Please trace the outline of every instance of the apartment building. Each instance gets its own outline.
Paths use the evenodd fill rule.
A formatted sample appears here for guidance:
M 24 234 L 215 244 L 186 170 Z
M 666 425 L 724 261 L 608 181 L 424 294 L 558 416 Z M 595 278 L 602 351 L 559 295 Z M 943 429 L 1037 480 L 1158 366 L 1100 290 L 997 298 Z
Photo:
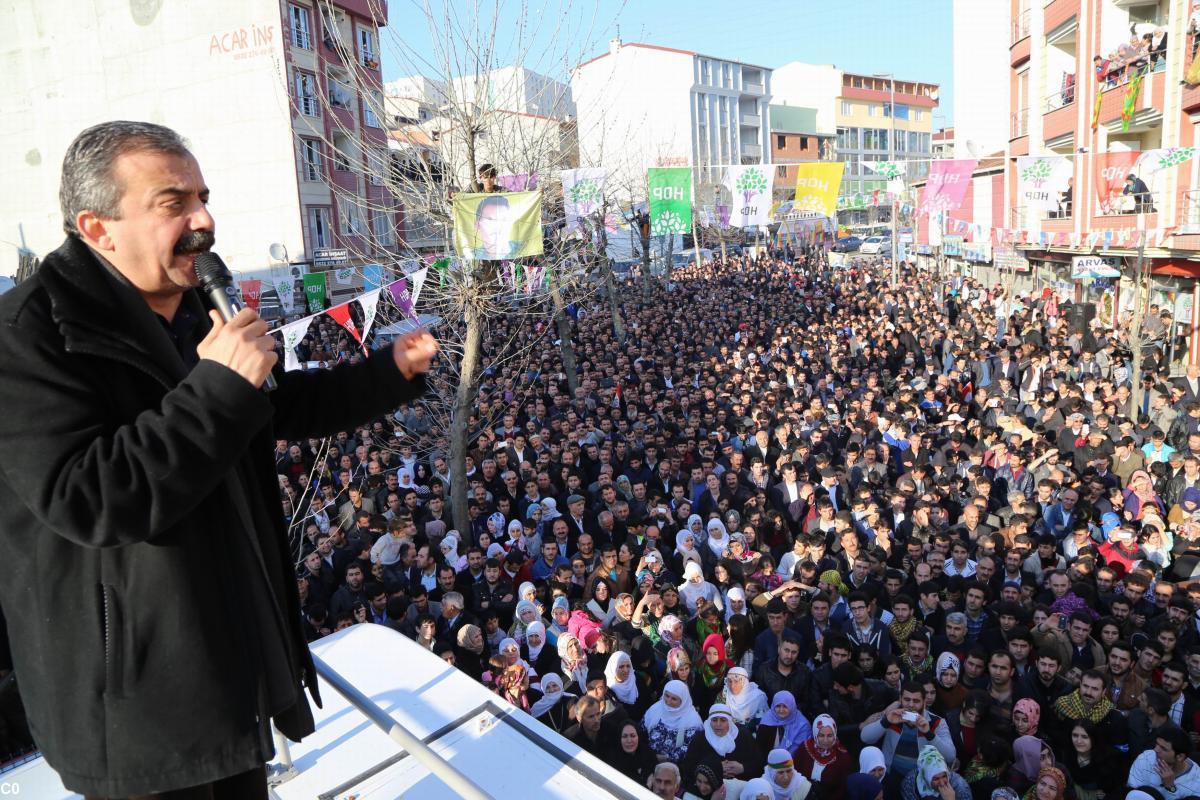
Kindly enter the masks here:
M 721 181 L 722 165 L 771 163 L 770 131 L 771 69 L 694 52 L 647 43 L 626 43 L 614 38 L 608 51 L 579 65 L 572 73 L 570 88 L 578 114 L 579 162 L 585 166 L 604 166 L 610 170 L 609 187 L 624 199 L 644 198 L 645 168 L 656 166 L 693 166 L 701 202 L 710 202 L 712 188 Z
M 331 5 L 313 0 L 213 0 L 203 3 L 132 4 L 113 0 L 96 0 L 83 6 L 70 0 L 15 4 L 8 26 L 17 45 L 6 53 L 8 89 L 0 100 L 0 174 L 5 185 L 22 189 L 0 194 L 0 272 L 12 273 L 22 253 L 44 255 L 62 242 L 62 227 L 57 198 L 60 162 L 67 146 L 82 129 L 108 119 L 140 119 L 168 125 L 189 139 L 212 193 L 218 249 L 234 271 L 248 274 L 285 266 L 269 254 L 274 244 L 282 245 L 289 263 L 298 269 L 385 260 L 397 248 L 396 219 L 379 167 L 387 153 L 384 129 L 376 113 L 382 106 L 379 31 L 387 22 L 387 3 L 379 0 L 337 0 Z

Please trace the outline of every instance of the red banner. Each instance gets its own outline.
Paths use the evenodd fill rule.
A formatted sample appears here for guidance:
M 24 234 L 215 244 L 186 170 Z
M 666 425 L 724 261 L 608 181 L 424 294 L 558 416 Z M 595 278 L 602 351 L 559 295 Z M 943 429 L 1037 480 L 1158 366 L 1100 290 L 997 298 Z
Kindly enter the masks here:
M 1141 154 L 1140 151 L 1098 153 L 1093 157 L 1094 173 L 1094 182 L 1101 215 L 1118 213 L 1120 200 L 1127 176 L 1131 173 L 1134 165 Z
M 352 316 L 351 312 L 350 303 L 345 303 L 334 307 L 324 312 L 343 328 L 362 346 L 362 337 L 358 326 Z
M 244 280 L 240 282 L 240 287 L 242 298 L 246 306 L 257 312 L 259 310 L 260 304 L 262 281 L 257 279 L 253 280 Z

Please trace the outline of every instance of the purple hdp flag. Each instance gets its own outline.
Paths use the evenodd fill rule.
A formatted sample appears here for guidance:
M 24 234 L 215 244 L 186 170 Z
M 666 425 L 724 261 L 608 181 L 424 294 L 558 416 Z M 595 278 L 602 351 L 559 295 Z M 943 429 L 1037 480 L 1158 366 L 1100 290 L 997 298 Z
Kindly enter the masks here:
M 388 289 L 395 304 L 404 316 L 411 320 L 417 320 L 413 307 L 410 288 L 407 279 L 401 279 L 389 284 Z
M 728 227 L 731 214 L 731 206 L 720 204 L 716 204 L 716 210 L 719 223 L 722 227 Z

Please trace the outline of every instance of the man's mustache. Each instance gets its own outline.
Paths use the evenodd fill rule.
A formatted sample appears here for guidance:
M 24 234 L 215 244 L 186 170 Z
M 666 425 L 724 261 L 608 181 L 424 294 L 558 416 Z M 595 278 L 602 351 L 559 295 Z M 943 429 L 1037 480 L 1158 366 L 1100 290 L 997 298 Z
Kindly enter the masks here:
M 174 249 L 174 255 L 188 255 L 205 252 L 211 249 L 215 242 L 215 233 L 207 230 L 197 230 L 185 234 L 177 243 Z

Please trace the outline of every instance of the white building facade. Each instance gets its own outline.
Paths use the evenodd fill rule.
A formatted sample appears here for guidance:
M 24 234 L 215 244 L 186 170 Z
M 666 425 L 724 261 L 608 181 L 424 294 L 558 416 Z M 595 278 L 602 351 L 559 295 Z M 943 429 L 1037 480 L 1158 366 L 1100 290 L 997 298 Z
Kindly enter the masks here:
M 698 185 L 711 185 L 721 180 L 721 165 L 770 163 L 768 106 L 771 101 L 771 69 L 646 43 L 624 43 L 613 39 L 608 52 L 579 65 L 572 74 L 571 90 L 578 116 L 578 134 L 581 166 L 603 166 L 610 170 L 608 185 L 618 199 L 644 198 L 645 168 L 657 166 L 693 166 Z

